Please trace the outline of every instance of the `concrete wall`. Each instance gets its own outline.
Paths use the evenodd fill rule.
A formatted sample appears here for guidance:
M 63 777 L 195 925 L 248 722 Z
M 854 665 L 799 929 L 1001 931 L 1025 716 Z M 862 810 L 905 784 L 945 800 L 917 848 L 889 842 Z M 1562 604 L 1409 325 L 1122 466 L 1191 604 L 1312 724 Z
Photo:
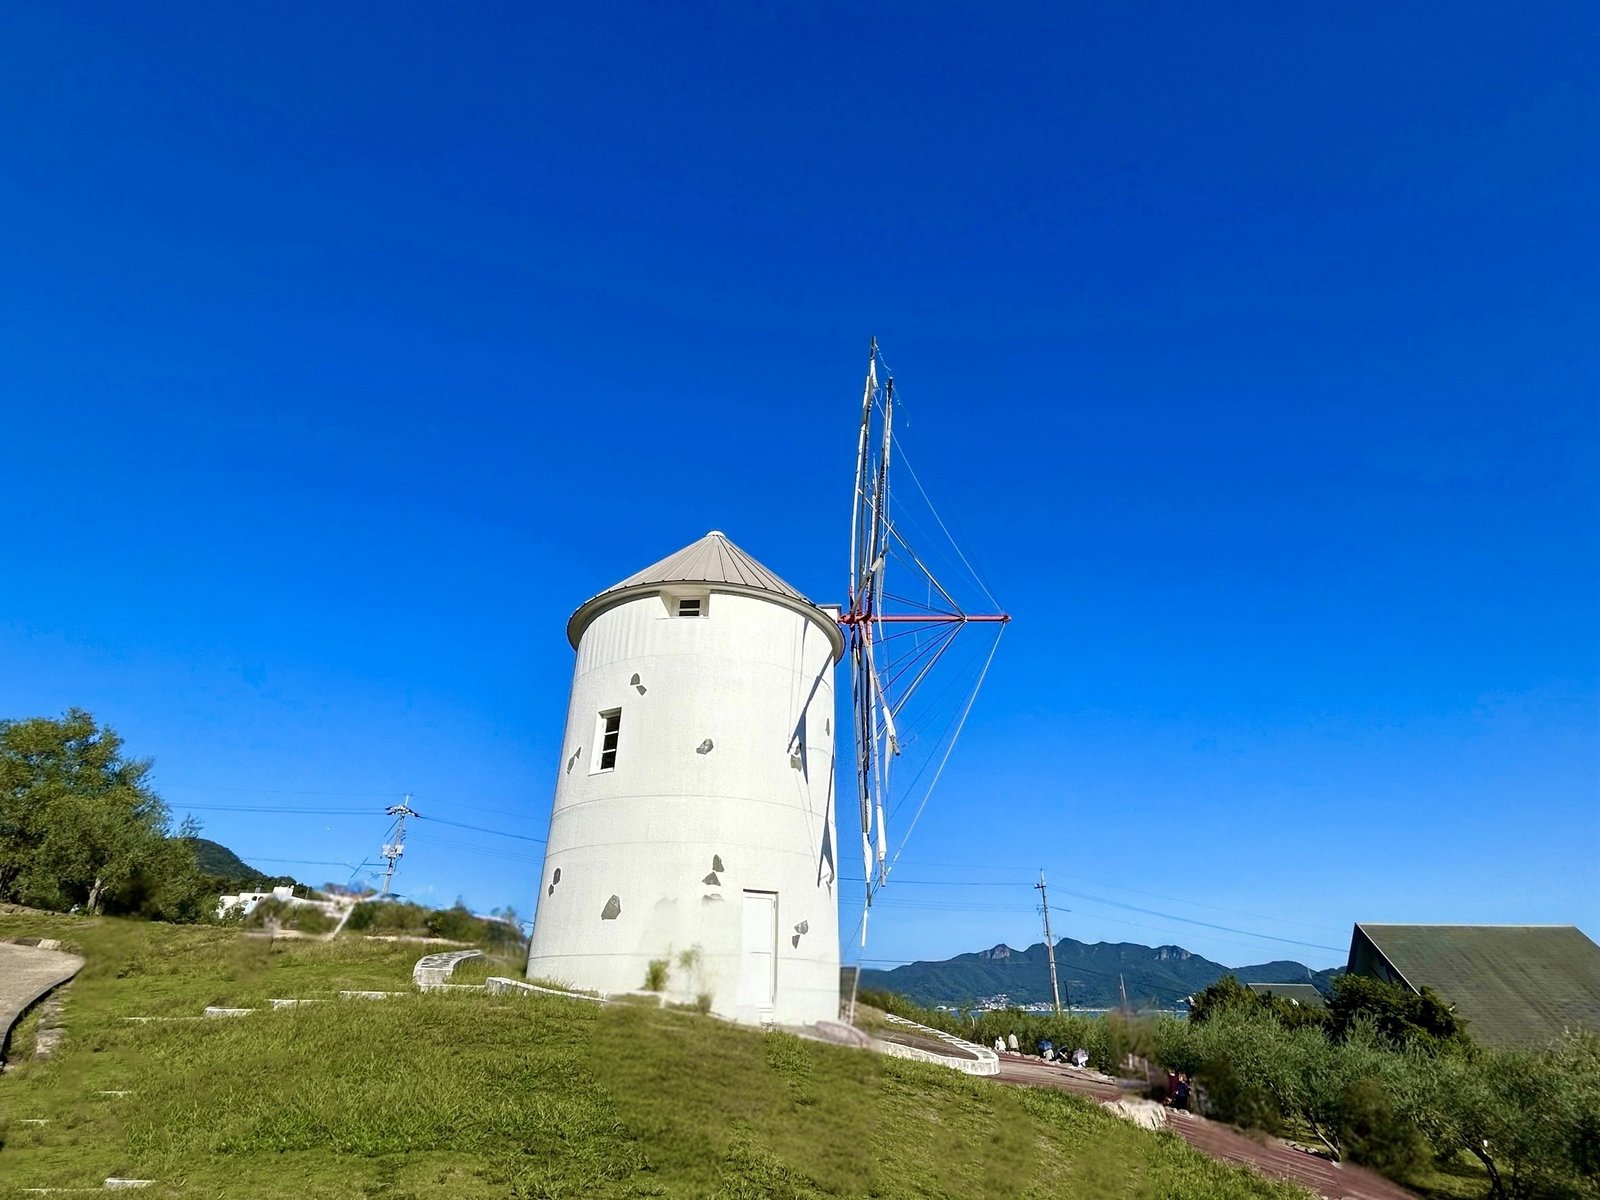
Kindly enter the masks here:
M 738 1020 L 804 1023 L 837 1016 L 839 975 L 833 790 L 835 713 L 833 648 L 821 618 L 759 598 L 686 585 L 639 596 L 598 614 L 580 637 L 527 974 L 607 993 L 640 989 L 652 959 L 670 960 L 670 997 L 687 1001 L 709 993 L 713 1011 Z M 776 988 L 771 1010 L 740 1001 L 745 891 L 777 894 Z M 613 709 L 622 715 L 616 766 L 608 772 L 597 769 L 598 714 Z M 706 596 L 705 617 L 675 617 L 670 602 L 680 593 Z M 693 966 L 678 962 L 686 951 L 698 960 Z

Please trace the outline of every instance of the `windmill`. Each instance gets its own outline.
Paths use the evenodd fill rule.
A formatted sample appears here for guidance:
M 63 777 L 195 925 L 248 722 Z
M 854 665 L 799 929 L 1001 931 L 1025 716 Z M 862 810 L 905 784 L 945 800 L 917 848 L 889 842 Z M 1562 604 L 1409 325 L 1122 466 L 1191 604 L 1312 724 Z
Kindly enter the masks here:
M 995 650 L 941 732 L 930 736 L 918 699 L 942 661 L 941 687 L 963 680 L 947 653 L 968 625 L 1004 631 L 1006 614 L 969 612 L 937 577 L 902 528 L 902 508 L 889 505 L 891 458 L 926 500 L 893 429 L 897 397 L 874 345 L 861 407 L 848 605 L 817 605 L 717 529 L 621 580 L 580 604 L 566 624 L 575 664 L 526 971 L 530 979 L 560 980 L 605 995 L 644 989 L 745 1023 L 802 1025 L 838 1017 L 840 973 L 838 826 L 835 749 L 842 736 L 834 699 L 837 667 L 849 655 L 858 800 L 868 904 L 893 871 L 887 826 L 902 805 L 915 804 L 901 846 L 935 787 Z M 893 767 L 909 747 L 926 769 L 903 786 Z

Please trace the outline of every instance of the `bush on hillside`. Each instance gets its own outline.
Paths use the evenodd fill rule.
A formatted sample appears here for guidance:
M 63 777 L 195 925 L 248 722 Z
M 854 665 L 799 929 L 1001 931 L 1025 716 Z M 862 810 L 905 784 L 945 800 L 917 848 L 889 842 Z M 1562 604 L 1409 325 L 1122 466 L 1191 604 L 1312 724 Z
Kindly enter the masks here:
M 1226 974 L 1215 982 L 1194 995 L 1191 999 L 1189 1007 L 1189 1021 L 1196 1026 L 1202 1024 L 1214 1015 L 1225 1012 L 1254 1011 L 1258 1008 L 1259 997 L 1231 974 Z
M 267 899 L 257 904 L 243 921 L 244 926 L 249 929 L 276 928 L 312 935 L 326 934 L 337 926 L 337 920 L 318 907 L 306 905 L 295 905 L 278 899 Z
M 1442 1158 L 1465 1151 L 1479 1161 L 1491 1180 L 1491 1195 L 1498 1200 L 1595 1200 L 1600 1197 L 1600 1034 L 1569 1034 L 1544 1050 L 1479 1050 L 1470 1054 L 1434 1055 L 1414 1047 L 1404 1057 L 1409 1069 L 1396 1078 L 1395 1103 L 1402 1116 L 1416 1124 Z
M 1416 1047 L 1431 1053 L 1464 1047 L 1469 1041 L 1465 1019 L 1456 1015 L 1452 1007 L 1425 986 L 1418 994 L 1398 985 L 1363 976 L 1346 974 L 1336 979 L 1328 1005 L 1327 1026 L 1331 1037 L 1342 1040 L 1358 1022 L 1369 1022 L 1385 1042 L 1397 1049 Z
M 1158 1016 L 1152 1020 L 999 1010 L 962 1013 L 924 1009 L 890 993 L 862 990 L 861 1001 L 986 1045 L 1015 1032 L 1022 1051 L 1035 1053 L 1039 1039 L 1048 1038 L 1065 1054 L 1082 1045 L 1096 1067 L 1114 1072 L 1126 1052 L 1141 1053 L 1196 1080 L 1210 1115 L 1247 1127 L 1319 1139 L 1332 1155 L 1368 1165 L 1405 1184 L 1426 1170 L 1430 1156 L 1450 1162 L 1464 1151 L 1479 1161 L 1488 1178 L 1492 1200 L 1600 1200 L 1600 1034 L 1571 1034 L 1543 1050 L 1498 1050 L 1476 1046 L 1446 1004 L 1433 994 L 1397 996 L 1391 986 L 1345 976 L 1335 984 L 1335 1009 L 1327 1022 L 1301 1022 L 1234 982 L 1211 993 L 1198 1020 Z
M 1269 1014 L 1281 1024 L 1291 1029 L 1305 1027 L 1325 1028 L 1328 1020 L 1325 1010 L 1299 1004 L 1287 998 L 1260 994 L 1238 981 L 1235 976 L 1228 974 L 1195 995 L 1190 1002 L 1189 1019 L 1193 1024 L 1202 1024 L 1214 1014 L 1224 1012 L 1248 1012 Z
M 345 926 L 355 932 L 423 937 L 439 937 L 508 952 L 521 949 L 523 942 L 520 927 L 514 923 L 514 918 L 484 918 L 473 915 L 460 901 L 449 909 L 436 910 L 412 903 L 393 900 L 373 900 L 356 904 Z
M 1338 1099 L 1340 1139 L 1351 1160 L 1376 1170 L 1390 1178 L 1404 1182 L 1416 1179 L 1426 1170 L 1432 1157 L 1429 1144 L 1416 1125 L 1402 1117 L 1389 1090 L 1379 1077 L 1369 1076 L 1347 1084 Z

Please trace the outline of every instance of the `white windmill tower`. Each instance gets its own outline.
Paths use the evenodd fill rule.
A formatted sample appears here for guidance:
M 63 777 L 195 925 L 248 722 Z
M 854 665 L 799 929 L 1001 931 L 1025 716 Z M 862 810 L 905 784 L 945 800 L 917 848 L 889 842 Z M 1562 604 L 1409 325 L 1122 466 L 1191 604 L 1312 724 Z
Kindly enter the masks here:
M 837 613 L 815 605 L 716 531 L 583 603 L 567 624 L 577 656 L 527 975 L 609 993 L 642 989 L 654 962 L 666 961 L 668 997 L 688 1001 L 707 996 L 713 1012 L 743 1021 L 803 1024 L 838 1015 L 839 972 L 834 823 L 834 667 L 845 649 Z
M 712 1012 L 743 1021 L 802 1025 L 839 1016 L 840 996 L 836 846 L 834 665 L 850 656 L 856 817 L 862 855 L 864 902 L 858 929 L 865 946 L 867 908 L 893 872 L 886 827 L 900 806 L 911 804 L 902 849 L 942 773 L 1010 616 L 967 612 L 910 547 L 889 503 L 890 458 L 900 447 L 891 425 L 897 402 L 892 377 L 880 385 L 875 341 L 862 400 L 853 509 L 848 604 L 842 608 L 815 605 L 716 531 L 599 594 L 577 609 L 566 628 L 577 657 L 527 974 L 605 993 L 663 989 L 675 1001 L 708 998 Z M 963 702 L 933 720 L 910 702 L 964 627 L 976 622 L 996 631 Z M 913 743 L 923 758 L 907 786 L 890 788 L 893 765 Z M 989 593 L 929 503 L 930 513 L 963 569 Z M 889 564 L 906 571 L 909 586 L 888 587 Z

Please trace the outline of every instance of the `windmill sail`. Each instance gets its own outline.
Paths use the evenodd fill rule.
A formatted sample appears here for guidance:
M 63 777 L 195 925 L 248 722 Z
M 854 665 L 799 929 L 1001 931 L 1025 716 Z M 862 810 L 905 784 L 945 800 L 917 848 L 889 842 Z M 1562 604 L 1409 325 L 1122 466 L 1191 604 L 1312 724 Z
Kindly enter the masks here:
M 932 753 L 900 802 L 915 797 L 929 766 L 936 763 L 900 843 L 902 847 L 931 795 L 977 693 L 1009 616 L 1001 612 L 978 614 L 965 611 L 899 529 L 890 506 L 890 465 L 900 447 L 893 427 L 897 402 L 892 375 L 886 371 L 880 384 L 878 347 L 873 341 L 863 393 L 853 500 L 848 604 L 842 620 L 849 632 L 857 789 L 865 890 L 860 939 L 865 946 L 868 911 L 876 891 L 888 882 L 893 865 L 888 824 L 898 810 L 892 786 L 895 764 L 904 751 L 901 720 L 914 696 L 930 678 L 963 627 L 977 622 L 993 626 L 994 638 L 970 691 L 943 735 L 932 740 Z M 890 564 L 907 573 L 913 591 L 922 586 L 926 600 L 890 590 Z M 927 508 L 962 564 L 984 592 L 988 591 L 929 503 Z M 912 471 L 917 491 L 926 502 L 926 494 Z

